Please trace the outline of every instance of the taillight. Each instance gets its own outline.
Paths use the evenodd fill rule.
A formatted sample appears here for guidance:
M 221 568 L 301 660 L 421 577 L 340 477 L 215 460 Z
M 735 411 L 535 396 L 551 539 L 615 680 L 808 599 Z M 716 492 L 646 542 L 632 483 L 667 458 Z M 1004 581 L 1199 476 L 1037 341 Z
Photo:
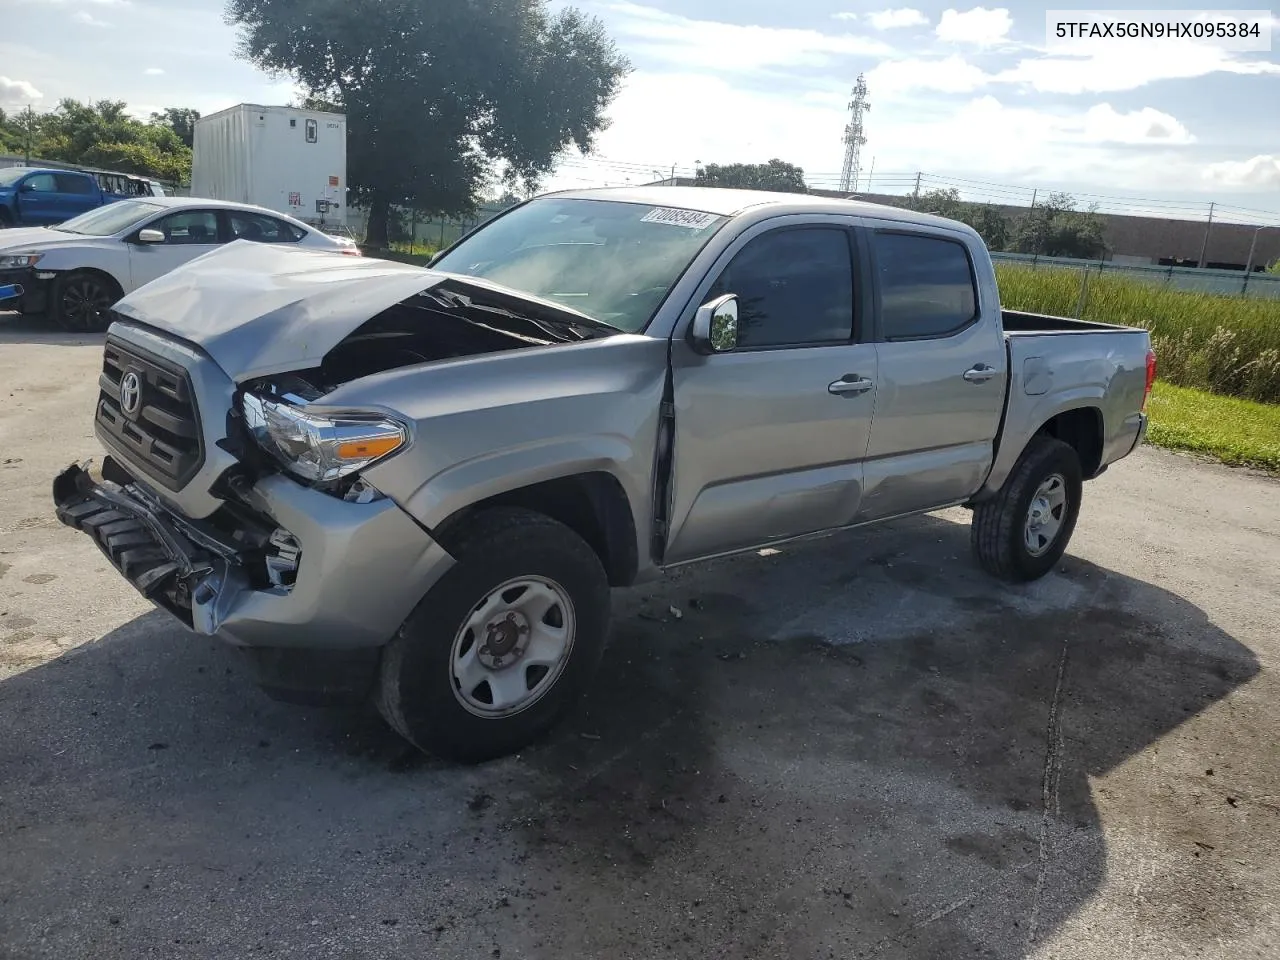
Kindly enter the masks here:
M 1155 351 L 1149 348 L 1146 359 L 1146 380 L 1142 405 L 1142 409 L 1144 412 L 1155 381 L 1157 369 L 1157 361 Z
M 345 248 L 339 251 L 342 255 L 360 257 L 363 255 L 358 248 Z

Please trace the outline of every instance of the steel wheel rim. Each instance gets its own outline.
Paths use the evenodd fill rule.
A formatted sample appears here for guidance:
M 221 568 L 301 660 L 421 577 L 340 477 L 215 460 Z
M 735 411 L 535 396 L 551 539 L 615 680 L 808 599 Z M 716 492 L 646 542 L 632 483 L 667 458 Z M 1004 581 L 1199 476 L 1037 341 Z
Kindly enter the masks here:
M 1059 536 L 1065 519 L 1068 506 L 1068 499 L 1065 479 L 1060 474 L 1054 473 L 1045 478 L 1038 487 L 1029 505 L 1024 525 L 1024 543 L 1029 555 L 1039 557 L 1048 552 Z
M 112 304 L 112 298 L 103 285 L 91 280 L 81 280 L 67 286 L 63 291 L 61 303 L 61 315 L 70 321 L 70 325 L 79 329 L 89 330 L 98 325 L 99 321 Z
M 470 611 L 452 643 L 448 665 L 451 687 L 458 702 L 472 714 L 486 718 L 506 718 L 529 708 L 552 688 L 567 665 L 576 636 L 576 619 L 573 604 L 566 590 L 552 579 L 539 576 L 524 576 L 510 579 L 489 591 Z

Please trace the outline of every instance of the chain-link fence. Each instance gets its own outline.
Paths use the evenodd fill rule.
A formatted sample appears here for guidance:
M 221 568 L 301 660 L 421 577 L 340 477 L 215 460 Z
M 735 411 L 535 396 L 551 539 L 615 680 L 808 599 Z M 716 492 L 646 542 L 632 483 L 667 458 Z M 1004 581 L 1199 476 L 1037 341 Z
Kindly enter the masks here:
M 1073 269 L 1080 271 L 1082 291 L 1086 289 L 1089 275 L 1118 275 L 1165 288 L 1205 293 L 1266 299 L 1280 299 L 1280 276 L 1267 273 L 1226 270 L 1120 264 L 1109 261 L 1088 260 L 1009 253 L 992 253 L 993 261 L 1014 263 L 1033 268 Z

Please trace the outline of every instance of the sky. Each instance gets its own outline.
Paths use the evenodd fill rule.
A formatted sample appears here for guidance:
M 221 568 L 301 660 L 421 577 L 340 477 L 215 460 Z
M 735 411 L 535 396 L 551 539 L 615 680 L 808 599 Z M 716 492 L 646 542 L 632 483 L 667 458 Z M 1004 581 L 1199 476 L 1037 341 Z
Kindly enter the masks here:
M 1192 215 L 1214 200 L 1227 211 L 1271 211 L 1280 223 L 1280 52 L 1235 52 L 1202 40 L 1103 41 L 1048 47 L 1044 6 L 1020 2 L 986 6 L 844 0 L 573 0 L 573 4 L 600 18 L 633 66 L 591 157 L 568 156 L 545 185 L 549 188 L 644 182 L 672 172 L 690 174 L 697 163 L 759 162 L 776 157 L 802 166 L 812 186 L 837 185 L 851 86 L 862 72 L 869 88 L 861 189 L 905 193 L 919 170 L 926 188 L 955 185 L 967 198 L 1026 203 L 1033 190 L 1064 189 L 1107 210 Z M 0 107 L 51 108 L 61 97 L 122 99 L 139 116 L 172 104 L 210 112 L 239 102 L 286 103 L 295 93 L 287 78 L 270 78 L 234 57 L 236 32 L 221 21 L 222 0 L 0 0 Z M 1196 6 L 1165 2 L 1159 7 L 1167 14 Z

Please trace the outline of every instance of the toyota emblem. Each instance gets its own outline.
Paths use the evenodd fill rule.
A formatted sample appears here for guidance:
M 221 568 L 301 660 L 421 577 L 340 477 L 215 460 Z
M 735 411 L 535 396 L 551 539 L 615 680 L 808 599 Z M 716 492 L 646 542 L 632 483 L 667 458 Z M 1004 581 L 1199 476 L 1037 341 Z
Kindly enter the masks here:
M 135 415 L 140 407 L 141 397 L 141 380 L 136 372 L 126 372 L 120 381 L 119 395 L 122 412 L 131 417 Z

